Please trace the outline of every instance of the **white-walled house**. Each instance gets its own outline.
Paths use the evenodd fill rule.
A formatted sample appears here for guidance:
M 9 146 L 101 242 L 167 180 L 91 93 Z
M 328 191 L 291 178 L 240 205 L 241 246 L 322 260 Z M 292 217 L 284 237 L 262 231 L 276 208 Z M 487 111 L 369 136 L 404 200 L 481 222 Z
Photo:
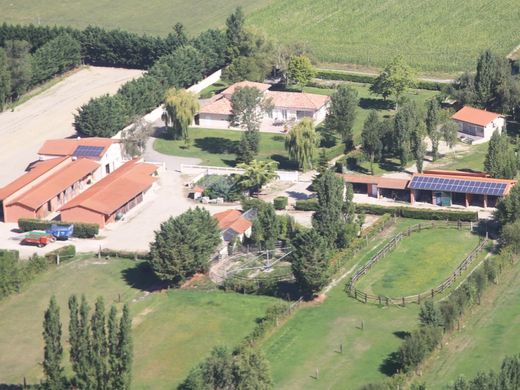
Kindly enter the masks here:
M 469 138 L 475 143 L 480 143 L 488 141 L 495 131 L 502 132 L 502 130 L 505 126 L 505 118 L 500 114 L 475 108 L 469 106 L 465 106 L 453 115 L 452 118 L 459 126 L 459 136 Z
M 123 155 L 120 141 L 115 139 L 94 137 L 90 138 L 58 139 L 46 141 L 38 152 L 40 160 L 46 160 L 52 158 L 70 156 L 74 159 L 85 158 L 93 160 L 99 163 L 100 167 L 94 172 L 93 176 L 96 181 L 104 177 L 118 168 L 123 164 Z
M 197 117 L 196 123 L 201 127 L 218 128 L 229 128 L 232 112 L 231 97 L 237 88 L 252 87 L 259 89 L 264 95 L 266 99 L 270 99 L 273 105 L 273 110 L 265 114 L 264 121 L 272 122 L 269 124 L 281 124 L 298 120 L 308 117 L 313 118 L 316 124 L 322 122 L 325 118 L 330 99 L 329 96 L 305 93 L 277 91 L 269 91 L 271 85 L 267 84 L 247 81 L 243 81 L 232 85 L 203 104 Z

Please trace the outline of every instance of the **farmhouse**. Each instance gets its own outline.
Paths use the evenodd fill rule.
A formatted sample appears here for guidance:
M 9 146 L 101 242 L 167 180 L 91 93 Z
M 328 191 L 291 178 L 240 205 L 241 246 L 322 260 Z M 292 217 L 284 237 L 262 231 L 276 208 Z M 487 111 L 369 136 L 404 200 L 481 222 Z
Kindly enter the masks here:
M 213 215 L 213 216 L 217 221 L 221 234 L 222 240 L 227 243 L 231 242 L 236 236 L 241 243 L 245 237 L 250 237 L 252 232 L 252 220 L 254 216 L 251 209 L 246 214 L 238 210 L 227 210 Z
M 138 204 L 142 202 L 146 193 L 153 185 L 156 180 L 155 175 L 158 168 L 155 164 L 145 163 L 138 159 L 134 159 L 127 162 L 72 200 L 60 208 L 62 221 L 75 222 L 96 223 L 102 228 L 108 223 L 114 222 Z
M 495 131 L 501 132 L 505 125 L 505 120 L 503 116 L 499 114 L 466 106 L 453 115 L 452 118 L 459 126 L 459 136 L 471 139 L 475 143 L 480 143 L 488 141 Z
M 344 180 L 353 185 L 354 192 L 365 194 L 371 197 L 384 198 L 406 202 L 413 205 L 417 202 L 428 203 L 434 205 L 447 207 L 456 205 L 465 207 L 474 206 L 484 208 L 495 207 L 499 198 L 507 195 L 512 187 L 516 184 L 516 180 L 489 178 L 487 174 L 437 170 L 430 170 L 420 174 L 415 174 L 409 179 L 394 179 L 379 177 L 356 175 L 344 175 Z
M 203 104 L 196 119 L 196 123 L 202 127 L 217 128 L 229 128 L 232 113 L 231 98 L 237 88 L 250 87 L 256 88 L 263 93 L 265 98 L 270 100 L 273 105 L 272 112 L 266 113 L 262 125 L 265 126 L 281 125 L 308 117 L 313 119 L 317 123 L 322 122 L 325 118 L 330 97 L 316 94 L 276 91 L 269 91 L 271 85 L 267 84 L 247 81 L 243 81 L 232 85 Z
M 0 189 L 0 216 L 4 222 L 17 222 L 19 218 L 44 218 L 54 212 L 92 183 L 94 172 L 100 168 L 97 162 L 87 159 L 74 159 L 70 157 L 57 157 L 47 160 L 39 161 L 32 165 L 28 172 L 6 186 Z
M 99 164 L 99 168 L 94 175 L 95 180 L 100 179 L 116 169 L 123 164 L 123 160 L 122 149 L 119 140 L 104 138 L 93 137 L 91 138 L 62 139 L 47 140 L 38 152 L 41 161 L 52 158 L 68 156 L 79 159 L 85 158 L 95 161 Z

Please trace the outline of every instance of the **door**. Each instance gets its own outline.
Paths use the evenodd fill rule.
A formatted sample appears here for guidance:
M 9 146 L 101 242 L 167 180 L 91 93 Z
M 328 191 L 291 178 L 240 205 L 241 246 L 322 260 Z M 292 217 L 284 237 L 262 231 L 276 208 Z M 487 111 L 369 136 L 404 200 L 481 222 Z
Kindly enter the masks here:
M 434 193 L 435 199 L 435 203 L 437 206 L 441 206 L 443 205 L 442 198 L 442 192 L 436 192 Z

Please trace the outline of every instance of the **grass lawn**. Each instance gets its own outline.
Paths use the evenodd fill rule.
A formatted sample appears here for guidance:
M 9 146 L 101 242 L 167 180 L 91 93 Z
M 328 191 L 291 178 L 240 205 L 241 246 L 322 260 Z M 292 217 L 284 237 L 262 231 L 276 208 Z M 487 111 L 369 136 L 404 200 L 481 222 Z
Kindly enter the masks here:
M 188 148 L 182 140 L 175 140 L 157 139 L 154 144 L 154 149 L 160 153 L 184 157 L 200 158 L 202 165 L 221 166 L 235 166 L 236 153 L 242 133 L 241 131 L 220 129 L 189 128 L 189 136 L 192 142 Z M 285 134 L 267 133 L 261 132 L 258 159 L 271 159 L 278 162 L 280 169 L 286 169 L 290 170 L 297 169 L 295 162 L 291 161 L 285 148 Z M 325 148 L 328 158 L 332 159 L 343 152 L 343 144 L 338 144 L 329 148 Z M 316 154 L 316 160 L 319 155 L 319 150 Z
M 448 384 L 456 380 L 459 375 L 463 375 L 467 378 L 471 378 L 479 371 L 498 370 L 503 358 L 507 355 L 519 354 L 520 346 L 520 335 L 518 331 L 520 320 L 520 309 L 518 303 L 520 299 L 520 290 L 517 285 L 520 277 L 520 263 L 501 274 L 499 284 L 491 287 L 485 292 L 480 306 L 474 306 L 461 322 L 461 331 L 453 333 L 446 341 L 442 349 L 435 352 L 425 365 L 420 382 L 426 382 L 428 389 L 443 389 Z
M 450 170 L 459 170 L 465 169 L 477 171 L 483 171 L 485 158 L 488 150 L 488 143 L 484 143 L 478 145 L 472 146 L 466 151 L 453 153 L 449 152 L 443 157 L 438 160 L 434 163 L 435 168 L 438 168 Z
M 20 0 L 15 2 L 8 0 L 0 0 L 0 22 L 29 24 L 66 25 L 82 28 L 92 25 L 102 26 L 109 29 L 116 28 L 153 35 L 166 35 L 171 32 L 174 25 L 179 22 L 183 24 L 189 33 L 195 34 L 210 28 L 224 27 L 226 19 L 237 6 L 242 6 L 245 12 L 249 13 L 269 4 L 275 0 L 219 0 L 218 3 L 213 0 L 186 1 L 182 0 L 150 0 L 145 2 L 138 0 L 119 0 L 77 1 L 47 0 L 43 2 L 28 0 Z
M 478 236 L 472 234 L 466 230 L 436 228 L 413 233 L 401 241 L 394 250 L 381 260 L 356 284 L 357 288 L 372 294 L 393 297 L 399 297 L 412 295 L 424 292 L 440 284 L 464 259 L 478 243 Z
M 487 47 L 504 56 L 520 43 L 518 23 L 519 13 L 517 0 L 499 0 L 491 2 L 484 0 L 475 0 L 460 2 L 449 0 L 402 0 L 398 1 L 362 0 L 299 0 L 278 0 L 254 13 L 249 20 L 250 24 L 263 29 L 271 36 L 285 42 L 306 42 L 320 61 L 328 63 L 349 63 L 381 68 L 399 53 L 412 66 L 423 72 L 444 72 L 453 73 L 474 68 L 478 54 Z
M 375 305 L 366 305 L 349 298 L 344 290 L 346 280 L 330 290 L 324 303 L 320 304 L 311 303 L 302 308 L 270 337 L 264 343 L 262 347 L 271 363 L 273 378 L 276 389 L 356 389 L 366 383 L 383 379 L 388 374 L 393 372 L 393 367 L 384 361 L 391 353 L 397 350 L 402 341 L 403 333 L 415 329 L 418 310 L 418 305 L 409 305 L 404 308 L 380 308 Z M 347 268 L 351 267 L 355 264 L 366 262 L 387 240 L 393 234 L 419 221 L 402 219 L 392 229 L 373 241 L 367 249 L 351 260 Z M 319 371 L 319 380 L 313 379 L 317 368 Z M 343 354 L 339 353 L 340 344 L 343 344 Z M 360 330 L 362 320 L 365 328 Z
M 380 117 L 387 117 L 395 114 L 394 105 L 393 101 L 385 101 L 378 95 L 371 94 L 369 90 L 370 84 L 350 82 L 344 82 L 350 87 L 357 91 L 359 99 L 359 103 L 353 127 L 354 140 L 357 144 L 361 142 L 361 134 L 362 128 L 370 110 L 375 110 L 379 113 Z M 435 91 L 411 89 L 405 96 L 416 102 L 419 107 L 424 107 L 426 101 L 435 96 L 438 92 Z M 318 94 L 331 95 L 335 90 L 331 88 L 304 87 L 305 92 Z
M 171 389 L 184 379 L 190 369 L 205 357 L 213 346 L 221 344 L 234 346 L 255 326 L 255 319 L 263 315 L 266 308 L 277 300 L 268 297 L 248 296 L 217 291 L 173 290 L 167 293 L 154 293 L 145 297 L 144 290 L 155 283 L 151 274 L 138 267 L 135 261 L 118 259 L 107 262 L 94 259 L 73 261 L 41 275 L 23 292 L 0 301 L 0 350 L 8 353 L 0 353 L 0 384 L 21 383 L 25 375 L 29 383 L 36 383 L 42 375 L 40 363 L 43 355 L 42 326 L 43 314 L 51 295 L 55 294 L 60 305 L 65 341 L 67 337 L 68 316 L 67 299 L 71 293 L 85 294 L 92 307 L 97 296 L 103 296 L 108 307 L 121 296 L 121 302 L 129 302 L 133 320 L 134 361 L 133 376 L 133 389 Z M 65 361 L 68 366 L 68 356 Z

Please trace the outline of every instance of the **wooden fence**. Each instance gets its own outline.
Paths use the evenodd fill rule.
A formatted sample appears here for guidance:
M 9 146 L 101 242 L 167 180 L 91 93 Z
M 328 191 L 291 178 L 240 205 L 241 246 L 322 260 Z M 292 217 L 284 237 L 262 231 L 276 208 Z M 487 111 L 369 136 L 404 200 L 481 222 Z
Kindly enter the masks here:
M 424 300 L 435 296 L 442 293 L 452 285 L 462 274 L 478 255 L 482 250 L 488 241 L 487 232 L 482 238 L 477 246 L 441 284 L 431 290 L 415 295 L 400 297 L 389 297 L 369 294 L 356 288 L 355 285 L 358 280 L 368 273 L 369 270 L 395 248 L 404 237 L 409 236 L 414 232 L 418 232 L 422 230 L 434 228 L 454 228 L 461 229 L 468 228 L 473 231 L 474 223 L 452 222 L 447 221 L 443 222 L 433 221 L 429 223 L 421 223 L 410 227 L 405 231 L 400 233 L 395 236 L 359 270 L 355 273 L 347 285 L 347 290 L 352 297 L 364 303 L 377 303 L 381 305 L 399 305 L 404 306 L 409 303 L 415 303 L 419 304 Z

